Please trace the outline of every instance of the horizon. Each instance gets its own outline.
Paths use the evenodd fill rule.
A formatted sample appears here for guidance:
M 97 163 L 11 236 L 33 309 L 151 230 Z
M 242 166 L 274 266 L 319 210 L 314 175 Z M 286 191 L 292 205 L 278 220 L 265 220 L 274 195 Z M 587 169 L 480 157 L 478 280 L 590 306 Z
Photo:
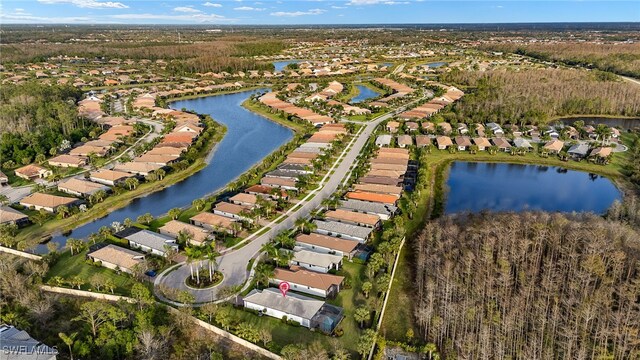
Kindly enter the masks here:
M 133 0 L 110 1 L 102 0 L 5 0 L 0 5 L 0 25 L 160 25 L 297 26 L 327 25 L 331 26 L 368 25 L 457 25 L 593 23 L 636 23 L 640 21 L 640 7 L 634 1 L 529 1 L 456 1 L 436 2 L 420 0 L 408 1 L 382 0 L 317 0 L 271 1 L 225 0 L 220 1 L 166 0 L 162 2 Z

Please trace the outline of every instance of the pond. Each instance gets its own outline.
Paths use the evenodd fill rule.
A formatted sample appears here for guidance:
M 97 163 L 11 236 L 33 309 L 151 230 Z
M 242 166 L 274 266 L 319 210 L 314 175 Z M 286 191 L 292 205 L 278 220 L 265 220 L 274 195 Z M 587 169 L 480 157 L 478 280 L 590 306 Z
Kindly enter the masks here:
M 609 179 L 600 176 L 578 171 L 568 170 L 560 167 L 496 163 L 454 162 L 451 166 L 447 183 L 448 191 L 445 211 L 449 214 L 467 211 L 477 212 L 482 210 L 507 211 L 539 210 L 555 212 L 593 212 L 599 214 L 604 213 L 614 201 L 622 199 L 622 194 Z
M 296 64 L 302 62 L 301 60 L 287 60 L 285 61 L 279 61 L 273 62 L 274 68 L 275 66 L 275 71 L 281 71 L 286 68 L 287 65 L 292 64 Z
M 354 85 L 357 87 L 358 91 L 358 95 L 354 97 L 350 100 L 350 103 L 359 103 L 379 96 L 381 95 L 377 92 L 366 86 L 362 85 Z
M 439 67 L 448 65 L 448 63 L 446 62 L 433 62 L 425 64 L 431 68 L 437 68 Z
M 568 125 L 573 125 L 577 121 L 581 120 L 587 125 L 591 125 L 596 126 L 599 124 L 605 124 L 612 127 L 617 127 L 623 129 L 628 130 L 636 128 L 640 128 L 640 118 L 619 118 L 597 117 L 568 117 L 559 119 L 556 121 Z
M 194 199 L 203 197 L 221 189 L 292 138 L 293 134 L 291 130 L 254 113 L 240 106 L 253 93 L 266 91 L 262 89 L 177 101 L 171 104 L 171 108 L 178 109 L 184 108 L 203 114 L 208 114 L 216 121 L 225 125 L 227 129 L 224 139 L 217 145 L 207 166 L 183 181 L 162 190 L 134 200 L 127 206 L 111 213 L 105 217 L 77 228 L 68 236 L 76 238 L 85 238 L 103 226 L 110 226 L 113 221 L 121 222 L 126 218 L 136 219 L 140 215 L 148 212 L 155 216 L 163 215 L 173 208 L 189 205 Z M 66 236 L 58 235 L 51 240 L 61 247 L 66 244 Z M 46 245 L 41 244 L 34 251 L 41 254 L 48 252 Z

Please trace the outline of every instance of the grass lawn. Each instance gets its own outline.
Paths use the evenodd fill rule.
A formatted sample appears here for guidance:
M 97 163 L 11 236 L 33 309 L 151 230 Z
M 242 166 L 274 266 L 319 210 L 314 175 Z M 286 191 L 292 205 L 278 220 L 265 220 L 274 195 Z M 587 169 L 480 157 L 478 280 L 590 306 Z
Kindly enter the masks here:
M 84 262 L 87 251 L 71 256 L 70 250 L 61 253 L 58 259 L 46 275 L 44 279 L 45 283 L 52 278 L 58 276 L 66 280 L 71 278 L 77 276 L 85 280 L 85 284 L 81 286 L 81 290 L 88 290 L 92 289 L 91 280 L 94 276 L 99 276 L 105 279 L 111 279 L 116 286 L 114 293 L 120 295 L 130 295 L 131 287 L 137 282 L 127 274 L 118 274 L 114 271 L 106 268 L 90 265 Z
M 253 112 L 269 119 L 277 123 L 292 129 L 293 130 L 300 133 L 306 133 L 307 131 L 305 126 L 296 122 L 285 119 L 283 116 L 276 114 L 270 112 L 266 106 L 254 102 L 247 98 L 242 104 L 243 107 Z

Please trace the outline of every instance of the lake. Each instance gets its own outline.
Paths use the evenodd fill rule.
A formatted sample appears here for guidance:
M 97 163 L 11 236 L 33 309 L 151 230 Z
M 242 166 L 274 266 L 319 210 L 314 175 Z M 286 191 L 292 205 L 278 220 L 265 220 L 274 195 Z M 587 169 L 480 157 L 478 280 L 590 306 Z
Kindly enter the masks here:
M 431 68 L 437 68 L 439 67 L 448 65 L 448 63 L 444 62 L 431 62 L 431 63 L 424 64 L 428 66 Z
M 358 95 L 350 99 L 350 103 L 358 103 L 380 96 L 380 94 L 366 86 L 362 85 L 355 85 L 359 91 Z
M 585 125 L 591 125 L 596 126 L 599 124 L 605 124 L 609 126 L 616 127 L 623 129 L 628 130 L 636 128 L 640 128 L 640 118 L 618 118 L 596 117 L 568 117 L 556 120 L 566 125 L 572 125 L 578 120 L 584 121 Z
M 170 107 L 176 109 L 184 108 L 203 114 L 208 114 L 216 121 L 225 125 L 227 131 L 222 141 L 218 144 L 208 165 L 199 172 L 180 182 L 162 190 L 134 200 L 127 206 L 111 213 L 105 217 L 84 225 L 74 230 L 70 236 L 76 238 L 85 238 L 103 226 L 110 226 L 113 221 L 121 222 L 127 217 L 134 220 L 140 215 L 148 212 L 155 216 L 163 215 L 173 208 L 189 205 L 194 199 L 203 197 L 219 190 L 291 139 L 293 135 L 291 130 L 254 113 L 240 106 L 253 93 L 267 91 L 260 89 L 229 94 L 212 96 L 173 102 Z M 61 247 L 66 244 L 66 236 L 58 235 L 51 240 Z M 46 245 L 41 244 L 34 251 L 41 254 L 48 252 Z
M 275 66 L 275 71 L 281 71 L 286 68 L 287 65 L 292 64 L 296 64 L 302 62 L 302 60 L 287 60 L 285 61 L 279 61 L 273 62 L 274 68 Z
M 468 211 L 477 212 L 482 210 L 505 211 L 539 210 L 565 212 L 593 212 L 599 214 L 604 213 L 613 202 L 622 198 L 622 194 L 609 179 L 584 172 L 569 170 L 560 167 L 496 163 L 455 162 L 451 164 L 447 183 L 448 191 L 446 202 L 446 214 Z

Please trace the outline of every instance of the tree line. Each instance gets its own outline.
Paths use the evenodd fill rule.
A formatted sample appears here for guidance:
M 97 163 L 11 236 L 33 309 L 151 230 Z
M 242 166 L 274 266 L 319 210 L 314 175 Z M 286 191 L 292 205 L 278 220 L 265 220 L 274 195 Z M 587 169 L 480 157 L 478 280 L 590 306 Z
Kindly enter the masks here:
M 448 217 L 427 224 L 413 242 L 415 269 L 414 317 L 424 341 L 434 341 L 447 358 L 503 359 L 508 358 L 546 359 L 564 358 L 569 359 L 604 358 L 629 359 L 640 357 L 640 344 L 636 336 L 640 331 L 640 310 L 638 305 L 640 290 L 640 234 L 624 224 L 606 220 L 591 214 L 569 215 L 542 213 L 481 213 L 475 215 Z

